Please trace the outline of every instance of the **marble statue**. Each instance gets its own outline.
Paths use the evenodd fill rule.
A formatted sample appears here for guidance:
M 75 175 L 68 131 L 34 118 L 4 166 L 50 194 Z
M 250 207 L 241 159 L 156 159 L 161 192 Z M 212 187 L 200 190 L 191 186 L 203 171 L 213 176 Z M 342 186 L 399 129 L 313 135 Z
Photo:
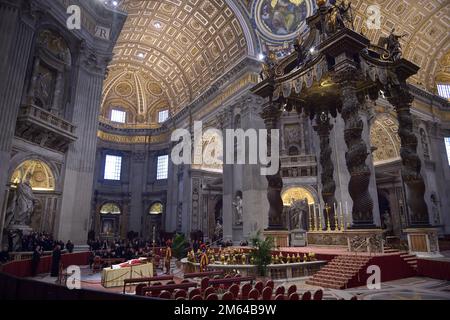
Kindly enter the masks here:
M 400 35 L 396 35 L 395 32 L 395 27 L 390 33 L 388 37 L 381 37 L 380 40 L 380 44 L 381 46 L 386 48 L 386 49 L 389 53 L 389 57 L 394 61 L 395 61 L 399 60 L 402 56 L 402 50 L 401 45 L 399 39 L 403 38 L 407 34 Z
M 236 218 L 235 221 L 237 225 L 241 225 L 242 224 L 243 214 L 242 198 L 239 193 L 236 196 L 236 201 L 233 202 L 233 205 L 235 209 L 235 214 Z
M 33 212 L 35 199 L 30 182 L 29 176 L 26 176 L 18 185 L 12 200 L 7 210 L 7 216 L 5 226 L 8 227 L 11 225 L 29 225 L 31 222 L 31 216 Z
M 308 203 L 307 199 L 294 201 L 296 200 L 292 199 L 292 204 L 289 211 L 290 220 L 291 224 L 290 225 L 292 230 L 297 229 L 304 229 L 304 225 L 303 221 L 307 211 L 308 207 Z
M 215 241 L 219 240 L 223 238 L 223 228 L 219 220 L 217 220 L 217 221 L 214 233 L 215 239 Z
M 384 211 L 386 212 L 383 214 L 384 223 L 386 230 L 387 233 L 389 233 L 393 231 L 393 226 L 391 217 L 388 211 Z

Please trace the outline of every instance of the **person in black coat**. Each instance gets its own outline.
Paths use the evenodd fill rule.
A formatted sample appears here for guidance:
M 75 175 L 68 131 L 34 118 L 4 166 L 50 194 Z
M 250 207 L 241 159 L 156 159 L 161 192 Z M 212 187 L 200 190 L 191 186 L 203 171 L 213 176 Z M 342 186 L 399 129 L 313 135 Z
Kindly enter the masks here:
M 42 250 L 40 246 L 38 244 L 33 252 L 31 264 L 31 273 L 32 277 L 35 277 L 37 275 L 37 271 L 39 266 L 40 260 L 42 254 Z
M 57 244 L 54 249 L 52 255 L 51 275 L 51 277 L 58 277 L 59 273 L 59 268 L 61 257 L 61 249 L 59 244 Z
M 74 248 L 74 244 L 69 240 L 68 241 L 66 244 L 66 248 L 68 252 L 68 253 L 72 253 Z

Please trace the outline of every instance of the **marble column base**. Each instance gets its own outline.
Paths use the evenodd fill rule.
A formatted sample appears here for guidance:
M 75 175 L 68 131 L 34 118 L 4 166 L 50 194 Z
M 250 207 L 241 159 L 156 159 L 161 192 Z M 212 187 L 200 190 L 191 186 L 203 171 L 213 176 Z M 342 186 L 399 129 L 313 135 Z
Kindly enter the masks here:
M 263 234 L 264 238 L 271 237 L 274 239 L 275 247 L 289 247 L 289 238 L 290 232 L 286 230 L 267 230 L 267 229 L 263 231 Z
M 307 237 L 308 245 L 321 246 L 330 246 L 343 247 L 347 247 L 348 242 L 347 235 L 342 232 L 336 231 L 338 232 L 332 231 L 331 232 L 325 231 L 311 231 L 307 233 Z
M 291 230 L 290 233 L 290 245 L 296 247 L 302 247 L 306 246 L 307 240 L 307 234 L 305 230 L 302 230 L 298 229 L 296 230 Z
M 383 229 L 351 229 L 343 232 L 346 236 L 347 240 L 348 251 L 353 252 L 384 253 L 383 234 Z
M 411 254 L 415 254 L 419 256 L 442 256 L 439 254 L 438 233 L 438 228 L 409 228 L 403 230 L 407 235 L 409 250 Z

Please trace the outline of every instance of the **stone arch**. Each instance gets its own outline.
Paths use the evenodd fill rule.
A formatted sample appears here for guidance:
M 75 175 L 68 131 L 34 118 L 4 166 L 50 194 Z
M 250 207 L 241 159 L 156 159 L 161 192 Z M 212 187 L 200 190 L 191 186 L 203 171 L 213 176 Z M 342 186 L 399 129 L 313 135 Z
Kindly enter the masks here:
M 292 198 L 295 200 L 304 200 L 306 197 L 308 200 L 308 204 L 312 205 L 319 202 L 319 198 L 318 197 L 317 192 L 308 186 L 298 185 L 291 185 L 285 187 L 282 191 L 281 195 L 283 202 L 284 206 L 290 206 L 290 202 Z
M 393 161 L 400 159 L 400 138 L 398 134 L 398 122 L 392 115 L 385 113 L 377 114 L 370 129 L 370 134 L 371 146 L 375 149 L 373 153 L 374 164 Z
M 61 190 L 60 171 L 58 167 L 52 162 L 39 155 L 33 154 L 19 154 L 12 158 L 10 162 L 10 166 L 8 174 L 9 180 L 12 184 L 14 181 L 12 180 L 23 177 L 18 177 L 18 170 L 20 171 L 23 166 L 32 164 L 34 162 L 36 166 L 39 171 L 35 172 L 37 176 L 32 179 L 36 179 L 37 185 L 43 185 L 44 181 L 41 181 L 42 178 L 47 179 L 51 179 L 52 181 L 48 183 L 48 187 L 33 187 L 33 180 L 32 185 L 33 189 L 45 191 L 56 191 Z M 38 168 L 43 168 L 41 170 Z M 40 172 L 42 171 L 42 175 Z

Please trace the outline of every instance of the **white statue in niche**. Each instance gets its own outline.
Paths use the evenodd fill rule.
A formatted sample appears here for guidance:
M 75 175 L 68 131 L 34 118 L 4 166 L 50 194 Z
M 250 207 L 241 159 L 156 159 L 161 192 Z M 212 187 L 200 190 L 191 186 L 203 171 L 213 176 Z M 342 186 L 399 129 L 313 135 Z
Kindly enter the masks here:
M 18 184 L 16 189 L 12 200 L 7 210 L 7 215 L 5 225 L 7 227 L 11 225 L 29 225 L 31 222 L 31 216 L 33 212 L 34 208 L 35 199 L 30 182 L 30 176 L 26 175 L 24 179 Z
M 235 199 L 236 199 L 233 203 L 233 204 L 235 211 L 235 223 L 236 225 L 240 225 L 244 222 L 242 221 L 243 217 L 243 212 L 242 197 L 242 193 L 241 191 L 237 191 Z

